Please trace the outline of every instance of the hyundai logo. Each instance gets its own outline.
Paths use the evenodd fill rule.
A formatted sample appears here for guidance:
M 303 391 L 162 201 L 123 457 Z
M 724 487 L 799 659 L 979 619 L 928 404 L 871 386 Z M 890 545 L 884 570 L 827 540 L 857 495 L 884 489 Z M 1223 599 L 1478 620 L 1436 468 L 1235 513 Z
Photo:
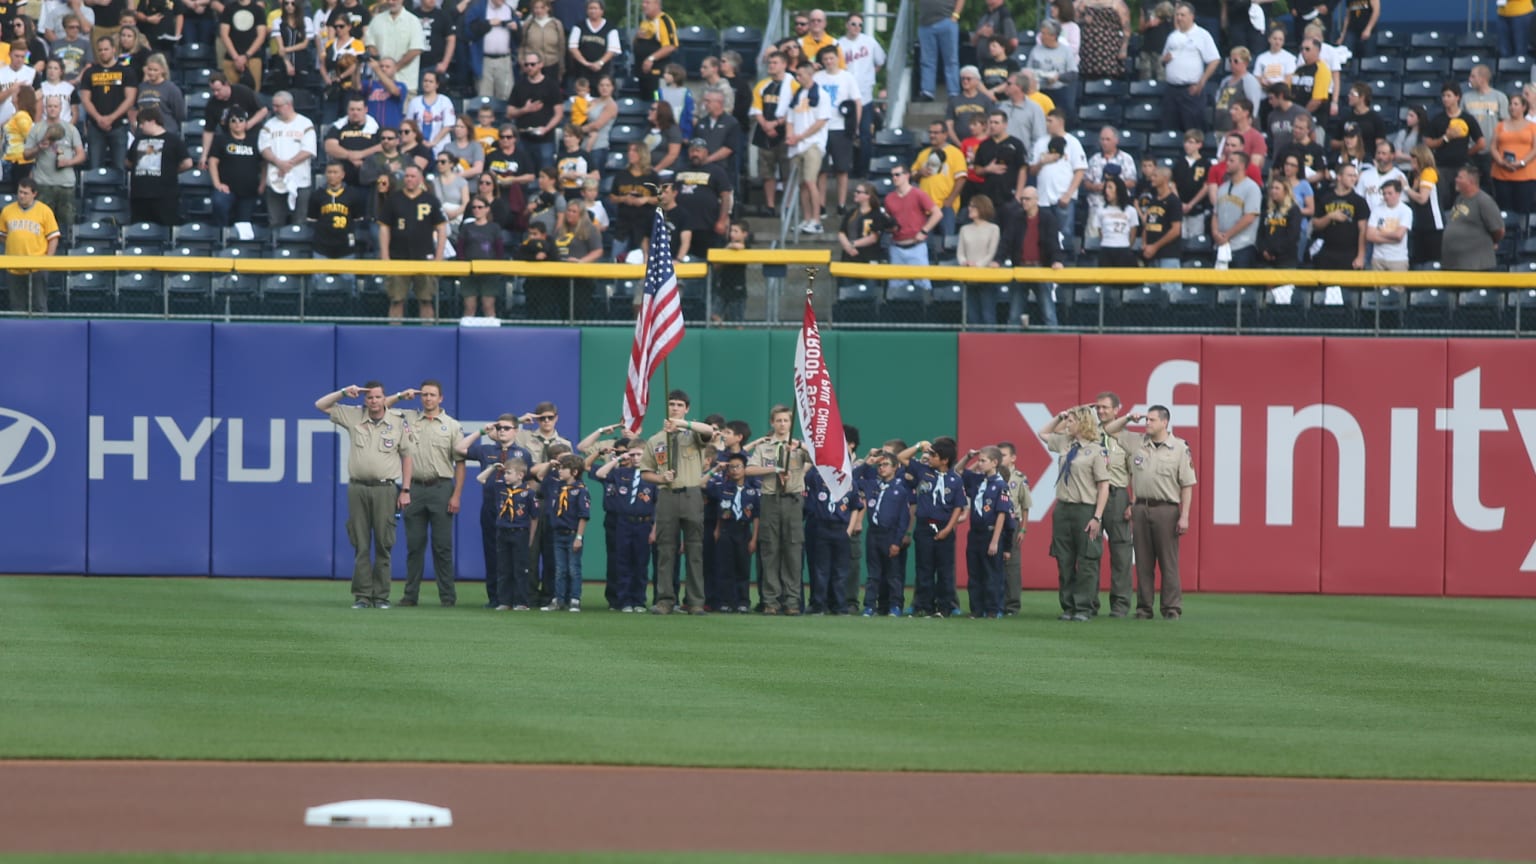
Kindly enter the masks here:
M 32 416 L 0 407 L 0 485 L 18 482 L 38 473 L 50 463 L 56 452 L 56 443 L 53 435 L 45 425 Z M 17 460 L 34 437 L 39 437 L 46 447 L 29 465 L 17 466 Z M 5 418 L 12 418 L 8 424 Z

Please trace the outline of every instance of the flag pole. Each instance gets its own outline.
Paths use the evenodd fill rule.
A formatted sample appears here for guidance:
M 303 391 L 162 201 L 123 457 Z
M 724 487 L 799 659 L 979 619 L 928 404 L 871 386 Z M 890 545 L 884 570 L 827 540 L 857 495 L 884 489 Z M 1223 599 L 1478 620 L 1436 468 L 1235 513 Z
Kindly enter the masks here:
M 670 422 L 670 409 L 669 405 L 670 399 L 669 366 L 669 357 L 663 359 L 663 370 L 664 402 L 666 414 L 664 418 L 664 428 L 665 454 L 669 470 L 676 471 L 676 467 L 673 462 L 672 443 L 671 433 L 665 430 L 665 424 Z

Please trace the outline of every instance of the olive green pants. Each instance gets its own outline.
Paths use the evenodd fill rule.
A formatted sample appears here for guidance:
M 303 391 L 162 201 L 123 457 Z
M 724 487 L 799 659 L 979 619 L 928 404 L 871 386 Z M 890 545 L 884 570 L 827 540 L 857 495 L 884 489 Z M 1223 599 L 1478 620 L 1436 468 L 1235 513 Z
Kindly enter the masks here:
M 1103 550 L 1103 542 L 1101 537 L 1088 537 L 1087 528 L 1094 514 L 1095 505 L 1070 503 L 1057 501 L 1054 509 L 1051 554 L 1057 561 L 1059 580 L 1059 597 L 1062 610 L 1067 614 L 1093 616 L 1097 592 L 1099 565 Z
M 391 589 L 391 552 L 396 536 L 395 514 L 398 490 L 393 483 L 382 485 L 365 485 L 354 482 L 348 484 L 348 508 L 347 533 L 355 551 L 352 592 L 355 599 L 376 603 L 388 601 Z

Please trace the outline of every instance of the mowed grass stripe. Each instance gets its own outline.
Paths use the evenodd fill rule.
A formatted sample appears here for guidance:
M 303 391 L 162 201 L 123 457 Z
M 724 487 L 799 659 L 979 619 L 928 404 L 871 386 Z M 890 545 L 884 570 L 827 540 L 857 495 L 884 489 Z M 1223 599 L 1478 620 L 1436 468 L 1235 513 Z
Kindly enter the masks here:
M 1169 773 L 1536 780 L 1536 714 L 1530 711 L 1536 640 L 1536 604 L 1531 601 L 1192 595 L 1181 623 L 1098 620 L 1083 626 L 1054 622 L 1054 595 L 1027 593 L 1024 617 L 997 621 L 712 616 L 662 619 L 603 611 L 599 589 L 589 585 L 586 613 L 492 613 L 475 608 L 439 609 L 429 586 L 421 608 L 354 612 L 342 583 L 187 579 L 4 578 L 0 580 L 0 675 L 6 683 L 7 710 L 0 713 L 0 757 L 488 761 L 869 769 Z M 481 586 L 470 583 L 460 595 L 473 604 Z

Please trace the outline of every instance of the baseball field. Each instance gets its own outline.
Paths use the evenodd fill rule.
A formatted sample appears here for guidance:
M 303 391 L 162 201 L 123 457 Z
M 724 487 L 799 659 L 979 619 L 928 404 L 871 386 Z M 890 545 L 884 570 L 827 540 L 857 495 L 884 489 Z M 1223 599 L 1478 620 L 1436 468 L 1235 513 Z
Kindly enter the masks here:
M 506 613 L 438 606 L 429 587 L 422 607 L 353 611 L 343 582 L 9 577 L 0 579 L 0 758 L 0 851 L 6 859 L 148 861 L 342 861 L 359 851 L 398 852 L 411 861 L 492 861 L 474 852 L 515 852 L 514 861 L 972 861 L 1095 861 L 1256 860 L 1229 856 L 1340 856 L 1338 860 L 1521 859 L 1536 855 L 1536 690 L 1536 602 L 1192 594 L 1183 621 L 1055 622 L 1055 595 L 1027 592 L 1022 616 L 998 621 L 610 614 L 589 584 L 587 613 Z M 301 827 L 306 806 L 376 796 L 452 806 L 452 829 L 369 831 Z M 461 602 L 472 604 L 480 585 L 464 584 Z

